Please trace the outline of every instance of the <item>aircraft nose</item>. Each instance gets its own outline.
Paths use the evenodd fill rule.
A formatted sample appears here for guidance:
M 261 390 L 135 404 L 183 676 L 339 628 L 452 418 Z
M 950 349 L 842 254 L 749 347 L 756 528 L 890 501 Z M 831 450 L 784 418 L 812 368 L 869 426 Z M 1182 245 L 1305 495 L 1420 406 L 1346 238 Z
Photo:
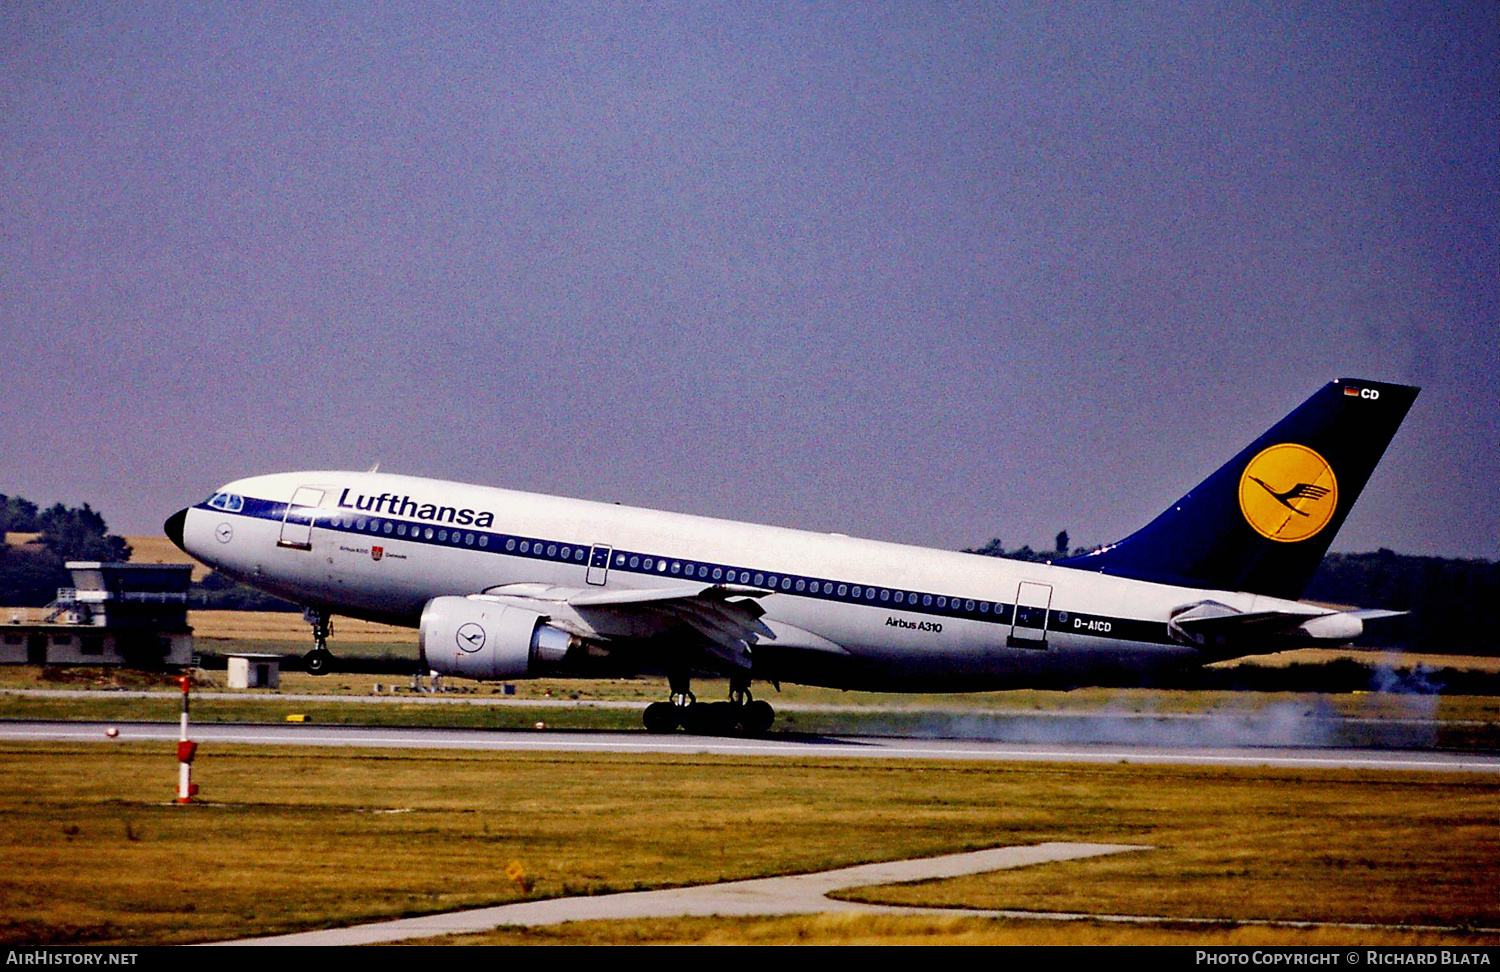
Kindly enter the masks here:
M 186 552 L 183 540 L 184 525 L 188 509 L 184 508 L 171 516 L 164 522 L 164 530 L 168 538 L 178 547 Z

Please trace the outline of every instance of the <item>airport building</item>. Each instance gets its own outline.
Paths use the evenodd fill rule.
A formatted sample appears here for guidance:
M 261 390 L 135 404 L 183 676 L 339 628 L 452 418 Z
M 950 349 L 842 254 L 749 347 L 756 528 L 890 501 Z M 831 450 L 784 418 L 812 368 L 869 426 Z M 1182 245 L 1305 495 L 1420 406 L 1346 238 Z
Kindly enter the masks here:
M 73 587 L 60 589 L 40 620 L 28 619 L 18 612 L 0 627 L 0 664 L 119 666 L 144 669 L 184 668 L 192 663 L 192 633 L 187 621 L 188 592 L 192 568 L 188 565 L 164 565 L 70 561 L 65 565 L 72 575 Z

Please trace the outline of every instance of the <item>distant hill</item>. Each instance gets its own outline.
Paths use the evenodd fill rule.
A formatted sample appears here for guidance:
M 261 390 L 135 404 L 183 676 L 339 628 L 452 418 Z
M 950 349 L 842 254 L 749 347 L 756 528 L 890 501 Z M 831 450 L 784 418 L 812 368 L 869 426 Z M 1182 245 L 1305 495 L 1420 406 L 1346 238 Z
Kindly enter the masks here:
M 209 575 L 210 570 L 180 549 L 165 536 L 131 536 L 126 538 L 132 549 L 130 562 L 146 564 L 189 564 L 194 567 L 192 578 L 194 582 L 201 582 Z

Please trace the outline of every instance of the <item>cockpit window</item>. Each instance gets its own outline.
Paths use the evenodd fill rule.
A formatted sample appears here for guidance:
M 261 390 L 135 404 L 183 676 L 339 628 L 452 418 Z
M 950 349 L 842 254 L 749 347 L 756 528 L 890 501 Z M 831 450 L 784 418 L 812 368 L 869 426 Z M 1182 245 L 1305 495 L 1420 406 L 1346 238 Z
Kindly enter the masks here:
M 209 507 L 228 512 L 239 512 L 243 507 L 243 498 L 239 495 L 220 492 L 215 494 L 206 502 Z

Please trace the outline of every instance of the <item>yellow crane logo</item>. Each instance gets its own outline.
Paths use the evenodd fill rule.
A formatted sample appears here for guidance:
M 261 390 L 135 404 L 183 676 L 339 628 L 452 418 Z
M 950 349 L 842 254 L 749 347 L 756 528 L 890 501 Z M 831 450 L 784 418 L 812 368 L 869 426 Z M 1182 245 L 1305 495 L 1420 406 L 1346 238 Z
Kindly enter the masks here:
M 1296 542 L 1315 536 L 1329 523 L 1337 509 L 1338 499 L 1337 481 L 1330 464 L 1314 450 L 1298 444 L 1283 443 L 1263 449 L 1247 465 L 1240 478 L 1238 493 L 1240 509 L 1248 524 L 1260 535 L 1277 542 Z

